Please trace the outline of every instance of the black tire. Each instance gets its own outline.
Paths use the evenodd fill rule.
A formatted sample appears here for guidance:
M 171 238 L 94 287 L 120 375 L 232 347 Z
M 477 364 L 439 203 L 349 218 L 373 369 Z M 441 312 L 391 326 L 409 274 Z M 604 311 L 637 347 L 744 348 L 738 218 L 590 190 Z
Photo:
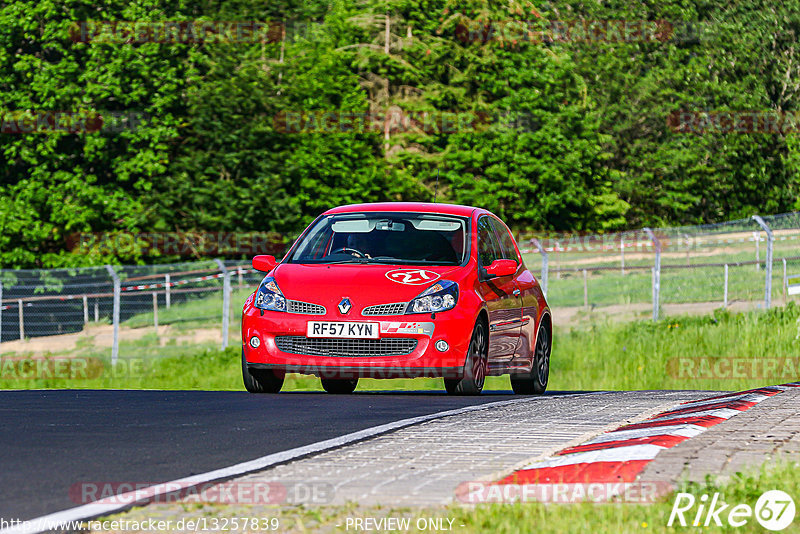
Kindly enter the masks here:
M 537 338 L 534 353 L 534 359 L 531 371 L 525 374 L 511 374 L 511 385 L 514 393 L 530 395 L 531 394 L 540 395 L 544 393 L 547 387 L 549 379 L 549 369 L 551 346 L 549 333 L 545 326 L 541 324 Z
M 477 395 L 481 393 L 485 382 L 485 378 L 488 370 L 488 341 L 486 333 L 486 326 L 479 318 L 473 330 L 464 367 L 463 377 L 459 379 L 444 379 L 445 388 L 448 394 L 455 395 Z
M 350 394 L 356 389 L 358 382 L 358 378 L 350 379 L 331 379 L 321 378 L 321 385 L 326 392 L 332 394 Z
M 276 371 L 265 369 L 252 369 L 248 368 L 244 353 L 242 350 L 242 368 L 243 382 L 246 390 L 251 393 L 278 393 L 283 385 L 284 379 L 284 374 L 274 372 Z

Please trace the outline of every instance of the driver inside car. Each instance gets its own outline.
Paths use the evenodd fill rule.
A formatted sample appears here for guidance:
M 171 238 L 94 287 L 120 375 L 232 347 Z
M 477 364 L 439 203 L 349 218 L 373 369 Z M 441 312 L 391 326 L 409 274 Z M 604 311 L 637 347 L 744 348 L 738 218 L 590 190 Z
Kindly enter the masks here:
M 363 254 L 367 258 L 372 258 L 372 252 L 370 243 L 369 234 L 363 233 L 351 233 L 347 238 L 347 248 L 352 249 Z

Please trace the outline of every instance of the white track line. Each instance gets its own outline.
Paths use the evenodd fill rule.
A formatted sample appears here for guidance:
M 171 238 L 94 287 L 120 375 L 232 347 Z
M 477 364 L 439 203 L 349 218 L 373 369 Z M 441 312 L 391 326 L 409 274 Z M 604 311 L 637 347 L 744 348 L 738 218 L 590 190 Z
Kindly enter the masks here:
M 742 413 L 747 410 L 739 410 L 721 407 L 714 409 L 682 414 L 673 414 L 648 420 L 645 422 L 662 422 L 671 420 L 686 419 L 684 418 L 709 416 L 724 419 L 728 419 Z
M 691 424 L 682 424 L 673 426 L 664 426 L 618 431 L 612 431 L 601 435 L 585 443 L 586 444 L 594 444 L 607 442 L 656 436 L 678 436 L 690 438 L 700 434 L 706 429 L 703 427 Z
M 138 504 L 143 504 L 156 496 L 175 492 L 176 488 L 184 489 L 215 481 L 220 481 L 264 469 L 309 455 L 370 438 L 408 426 L 444 417 L 530 401 L 530 398 L 493 402 L 434 413 L 384 424 L 323 441 L 265 456 L 256 459 L 200 474 L 168 482 L 161 483 L 141 490 L 124 493 L 107 499 L 115 502 L 104 502 L 98 501 L 24 521 L 22 524 L 0 530 L 0 534 L 34 534 L 57 528 L 58 525 L 90 519 L 129 509 Z
M 563 466 L 585 463 L 606 462 L 621 462 L 637 460 L 652 460 L 661 451 L 666 449 L 666 447 L 650 444 L 635 445 L 567 454 L 536 462 L 522 468 L 521 470 L 558 467 Z
M 754 393 L 742 393 L 744 394 L 721 398 L 711 399 L 712 400 L 706 399 L 692 402 L 684 403 L 675 408 L 673 411 L 683 410 L 688 408 L 692 408 L 710 404 L 719 404 L 736 401 L 753 402 L 757 403 L 771 397 L 770 395 L 766 395 Z

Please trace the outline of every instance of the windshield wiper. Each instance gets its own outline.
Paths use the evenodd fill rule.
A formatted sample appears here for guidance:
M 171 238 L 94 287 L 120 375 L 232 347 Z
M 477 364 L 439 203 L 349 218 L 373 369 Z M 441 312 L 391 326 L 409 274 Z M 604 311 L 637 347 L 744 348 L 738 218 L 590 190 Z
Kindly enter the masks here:
M 414 264 L 426 264 L 449 265 L 456 265 L 451 262 L 446 262 L 422 259 L 404 259 L 392 257 L 385 256 L 381 256 L 370 259 L 372 262 L 379 263 Z
M 379 256 L 377 257 L 370 258 L 371 261 L 377 263 L 402 263 L 408 260 L 387 256 Z
M 334 264 L 343 264 L 354 263 L 365 264 L 370 261 L 366 258 L 354 258 L 350 259 L 336 261 L 321 262 L 321 264 L 325 264 L 329 265 Z

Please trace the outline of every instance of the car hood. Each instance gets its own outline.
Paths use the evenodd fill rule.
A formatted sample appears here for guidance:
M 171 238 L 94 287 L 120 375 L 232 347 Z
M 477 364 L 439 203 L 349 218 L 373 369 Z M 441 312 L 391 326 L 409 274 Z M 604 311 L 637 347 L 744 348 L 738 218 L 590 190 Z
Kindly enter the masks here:
M 359 311 L 365 306 L 409 301 L 438 280 L 449 279 L 457 282 L 463 277 L 466 267 L 416 266 L 346 264 L 332 265 L 280 264 L 273 270 L 272 275 L 286 298 L 323 305 L 329 310 L 334 310 L 344 297 L 348 297 L 354 309 Z

